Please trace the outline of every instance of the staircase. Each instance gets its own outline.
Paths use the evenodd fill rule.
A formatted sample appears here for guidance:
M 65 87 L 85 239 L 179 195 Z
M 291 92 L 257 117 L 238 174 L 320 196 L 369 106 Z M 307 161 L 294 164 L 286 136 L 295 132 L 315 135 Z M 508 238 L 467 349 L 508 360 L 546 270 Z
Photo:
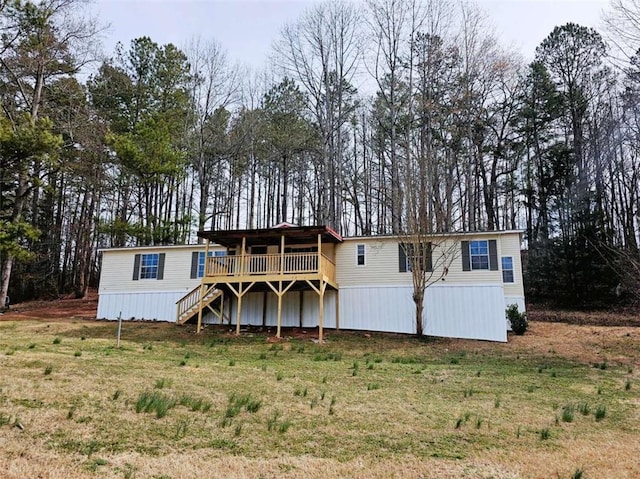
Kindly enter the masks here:
M 177 324 L 183 324 L 199 313 L 200 303 L 201 286 L 199 285 L 188 293 L 177 302 Z M 202 299 L 202 308 L 208 307 L 221 318 L 222 312 L 222 304 L 220 304 L 219 311 L 214 310 L 210 305 L 219 298 L 221 298 L 223 294 L 221 290 L 215 288 L 215 286 L 205 285 L 204 295 Z

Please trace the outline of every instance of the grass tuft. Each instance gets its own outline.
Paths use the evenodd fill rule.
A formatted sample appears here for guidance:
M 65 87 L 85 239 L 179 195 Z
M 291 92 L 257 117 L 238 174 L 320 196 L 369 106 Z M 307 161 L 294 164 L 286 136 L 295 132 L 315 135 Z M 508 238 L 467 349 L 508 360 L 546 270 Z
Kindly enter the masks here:
M 53 370 L 53 367 L 50 365 L 49 365 L 45 367 L 44 371 L 44 375 L 47 376 L 51 374 Z
M 604 419 L 606 415 L 606 407 L 603 405 L 598 405 L 596 408 L 594 415 L 595 415 L 595 420 L 599 422 L 600 421 Z
M 61 338 L 57 337 L 55 339 L 54 337 L 53 344 L 56 345 L 57 345 L 61 343 Z
M 573 422 L 574 418 L 574 406 L 570 404 L 563 406 L 561 417 L 562 421 L 565 422 L 569 423 Z
M 168 411 L 177 405 L 175 399 L 155 391 L 151 392 L 145 391 L 139 395 L 135 405 L 136 414 L 142 412 L 149 413 L 155 413 L 158 419 L 165 417 Z
M 154 388 L 157 389 L 170 388 L 172 385 L 172 381 L 169 379 L 164 378 L 160 378 L 155 381 Z
M 540 440 L 546 441 L 546 440 L 550 439 L 551 435 L 549 428 L 545 428 L 541 429 L 539 434 L 540 438 Z

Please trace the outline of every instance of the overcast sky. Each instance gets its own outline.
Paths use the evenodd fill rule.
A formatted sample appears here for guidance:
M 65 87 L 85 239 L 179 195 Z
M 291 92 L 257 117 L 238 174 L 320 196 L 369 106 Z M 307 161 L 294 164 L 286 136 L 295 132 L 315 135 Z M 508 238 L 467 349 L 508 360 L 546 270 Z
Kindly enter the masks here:
M 205 40 L 212 38 L 218 41 L 227 51 L 230 58 L 258 70 L 264 69 L 273 43 L 284 24 L 295 21 L 312 2 L 307 0 L 97 0 L 93 9 L 102 22 L 112 26 L 104 35 L 104 47 L 107 54 L 111 54 L 117 41 L 127 46 L 132 39 L 143 36 L 148 36 L 159 44 L 173 43 L 178 46 L 183 46 L 194 36 L 199 35 Z M 504 45 L 512 45 L 527 60 L 531 60 L 537 45 L 550 33 L 554 26 L 572 22 L 599 28 L 601 11 L 608 6 L 608 0 L 479 0 L 479 4 L 487 13 Z

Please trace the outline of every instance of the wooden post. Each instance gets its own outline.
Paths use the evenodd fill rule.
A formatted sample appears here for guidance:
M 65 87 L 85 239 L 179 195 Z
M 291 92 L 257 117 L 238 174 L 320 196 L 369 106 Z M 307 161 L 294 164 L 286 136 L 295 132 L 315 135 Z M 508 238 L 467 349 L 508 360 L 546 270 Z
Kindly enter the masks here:
M 117 340 L 117 348 L 120 348 L 120 342 L 122 326 L 122 314 L 121 311 L 118 317 L 118 321 Z
M 203 273 L 203 277 L 207 277 L 209 273 L 208 263 L 209 253 L 210 240 L 208 238 L 206 241 L 205 248 L 204 269 Z
M 280 275 L 284 274 L 284 263 L 285 263 L 284 259 L 285 239 L 284 235 L 282 235 L 281 237 L 280 254 L 281 252 L 280 271 Z
M 277 322 L 277 332 L 276 337 L 279 338 L 281 337 L 281 324 L 282 302 L 282 298 L 283 294 L 282 289 L 282 281 L 279 281 L 277 298 L 278 298 Z
M 236 335 L 240 335 L 240 327 L 241 313 L 243 290 L 243 285 L 240 281 L 237 298 L 238 297 L 237 313 L 236 318 Z M 245 257 L 246 241 L 246 237 L 243 237 L 242 242 L 241 259 L 240 264 L 241 268 L 240 271 L 240 275 L 242 278 L 245 274 Z
M 205 291 L 205 287 L 204 280 L 202 280 L 200 288 L 198 315 L 197 329 L 196 333 L 200 333 L 201 329 L 203 312 L 203 307 Z M 206 273 L 206 256 L 205 258 L 205 275 Z
M 318 233 L 318 243 L 317 248 L 318 250 L 317 267 L 316 269 L 318 273 L 322 273 L 321 270 L 321 258 L 322 250 L 321 252 L 322 240 L 322 235 Z
M 241 251 L 240 272 L 240 276 L 244 276 L 245 274 L 245 264 L 244 266 L 245 260 L 245 259 L 246 237 L 243 237 L 242 242 Z
M 242 299 L 243 295 L 242 288 L 242 283 L 240 283 L 237 298 L 238 302 L 237 306 L 236 323 L 236 335 L 240 335 L 240 321 L 241 317 Z
M 319 326 L 319 330 L 318 339 L 319 343 L 323 343 L 323 324 L 324 302 L 324 295 L 326 287 L 326 284 L 322 278 L 319 284 L 319 320 L 318 322 Z

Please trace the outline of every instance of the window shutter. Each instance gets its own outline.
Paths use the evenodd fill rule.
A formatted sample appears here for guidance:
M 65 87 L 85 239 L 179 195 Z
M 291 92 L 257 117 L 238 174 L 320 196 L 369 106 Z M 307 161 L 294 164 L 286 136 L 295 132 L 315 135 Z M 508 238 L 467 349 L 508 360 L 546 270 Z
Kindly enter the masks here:
M 432 244 L 433 243 L 429 242 L 426 245 L 426 271 L 428 272 L 432 272 L 433 270 L 432 255 Z
M 134 258 L 133 276 L 132 280 L 138 280 L 139 278 L 141 256 L 140 254 L 136 254 Z
M 191 269 L 191 271 L 190 278 L 193 279 L 197 278 L 198 270 L 199 256 L 199 252 L 192 252 Z
M 470 258 L 469 241 L 461 241 L 462 266 L 463 271 L 470 271 L 471 269 Z
M 498 269 L 497 254 L 497 241 L 495 240 L 489 240 L 489 269 L 493 271 L 497 271 Z
M 406 258 L 406 254 L 403 243 L 399 243 L 398 246 L 399 269 L 399 272 L 405 272 L 407 271 L 406 264 L 407 263 Z
M 165 261 L 165 253 L 160 253 L 162 254 L 159 254 L 158 268 L 157 273 L 157 280 L 162 280 L 163 278 L 164 269 Z

